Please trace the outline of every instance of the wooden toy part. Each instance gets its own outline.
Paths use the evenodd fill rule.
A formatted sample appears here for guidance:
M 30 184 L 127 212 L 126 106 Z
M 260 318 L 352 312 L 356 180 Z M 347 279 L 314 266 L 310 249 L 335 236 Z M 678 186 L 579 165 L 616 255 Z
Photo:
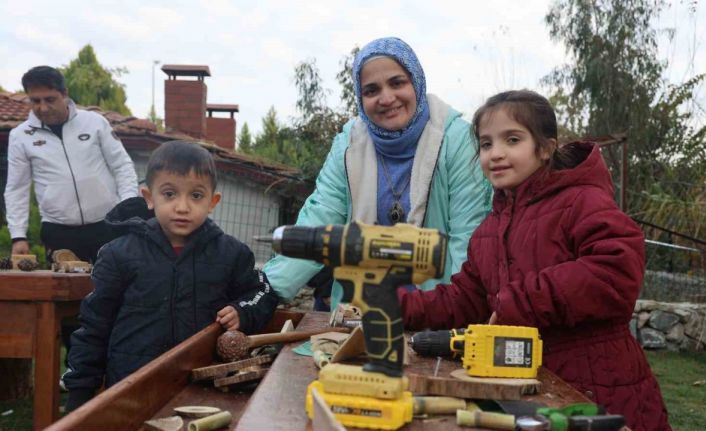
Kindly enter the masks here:
M 77 256 L 69 249 L 59 249 L 52 252 L 52 261 L 55 262 L 80 261 L 82 260 Z
M 182 431 L 184 422 L 180 416 L 171 416 L 171 417 L 149 420 L 144 423 L 146 429 L 150 430 L 159 431 Z
M 183 417 L 198 418 L 209 416 L 220 412 L 222 410 L 216 407 L 206 406 L 183 406 L 179 407 L 174 407 L 174 412 Z
M 20 269 L 18 265 L 20 261 L 28 260 L 36 264 L 37 263 L 37 259 L 36 255 L 30 254 L 12 254 L 11 256 L 11 260 L 13 265 L 13 269 Z
M 471 411 L 459 409 L 456 413 L 457 425 L 462 426 L 481 428 L 486 428 L 490 429 L 511 431 L 515 430 L 515 416 L 507 414 L 490 412 L 476 411 Z
M 189 423 L 188 427 L 188 431 L 209 431 L 224 427 L 230 424 L 232 420 L 232 415 L 227 411 L 223 411 L 212 415 L 195 420 Z
M 365 342 L 362 328 L 357 326 L 351 333 L 345 341 L 341 345 L 337 351 L 333 355 L 331 359 L 332 363 L 340 362 L 347 359 L 354 358 L 365 353 Z
M 466 402 L 464 399 L 452 397 L 432 396 L 416 396 L 413 398 L 414 404 L 413 411 L 414 415 L 423 415 L 427 414 L 431 415 L 436 414 L 455 414 L 457 410 L 466 410 L 467 408 Z

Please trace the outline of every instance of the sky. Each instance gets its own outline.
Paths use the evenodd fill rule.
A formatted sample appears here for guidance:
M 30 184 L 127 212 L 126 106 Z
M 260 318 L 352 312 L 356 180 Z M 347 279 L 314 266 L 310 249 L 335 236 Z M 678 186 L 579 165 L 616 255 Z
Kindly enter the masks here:
M 245 121 L 255 134 L 261 129 L 261 120 L 272 105 L 284 124 L 297 114 L 295 106 L 297 95 L 293 80 L 295 66 L 302 61 L 315 58 L 325 88 L 329 89 L 328 104 L 337 107 L 340 102 L 336 73 L 341 70 L 340 60 L 354 48 L 382 36 L 398 36 L 416 51 L 427 77 L 427 91 L 439 96 L 469 117 L 486 98 L 500 91 L 519 87 L 543 91 L 539 81 L 554 68 L 568 62 L 564 46 L 551 40 L 543 19 L 551 6 L 551 0 L 437 1 L 370 1 L 304 0 L 294 2 L 266 0 L 246 1 L 211 0 L 205 1 L 166 0 L 78 1 L 3 0 L 0 4 L 0 60 L 0 86 L 10 91 L 21 90 L 21 75 L 32 66 L 45 64 L 57 67 L 68 64 L 85 44 L 91 43 L 100 62 L 108 68 L 125 67 L 129 72 L 117 79 L 126 87 L 128 106 L 136 117 L 147 118 L 152 101 L 152 79 L 154 71 L 154 101 L 158 116 L 164 117 L 164 74 L 159 68 L 164 64 L 188 64 L 209 65 L 212 77 L 207 77 L 208 103 L 239 104 L 241 113 L 236 114 L 238 132 Z M 696 2 L 696 11 L 690 14 L 685 10 L 692 2 L 678 1 L 659 16 L 659 28 L 676 28 L 676 36 L 669 42 L 666 31 L 661 33 L 660 55 L 671 62 L 665 78 L 680 83 L 697 73 L 706 73 L 706 14 L 702 2 Z

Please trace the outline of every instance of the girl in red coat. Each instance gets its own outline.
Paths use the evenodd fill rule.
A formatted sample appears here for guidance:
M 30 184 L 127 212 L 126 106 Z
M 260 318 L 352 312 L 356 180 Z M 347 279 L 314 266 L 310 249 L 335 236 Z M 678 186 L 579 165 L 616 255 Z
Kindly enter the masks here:
M 509 91 L 490 98 L 474 115 L 474 130 L 479 143 L 478 154 L 483 171 L 495 189 L 492 211 L 474 233 L 469 244 L 467 260 L 448 285 L 440 285 L 431 291 L 399 291 L 406 329 L 437 329 L 461 327 L 480 322 L 538 327 L 544 342 L 543 362 L 545 366 L 613 414 L 624 414 L 628 426 L 636 431 L 671 430 L 660 390 L 641 348 L 629 331 L 628 325 L 641 287 L 644 269 L 644 239 L 640 228 L 615 205 L 610 176 L 597 145 L 583 142 L 558 147 L 556 118 L 552 107 L 545 98 L 531 91 Z

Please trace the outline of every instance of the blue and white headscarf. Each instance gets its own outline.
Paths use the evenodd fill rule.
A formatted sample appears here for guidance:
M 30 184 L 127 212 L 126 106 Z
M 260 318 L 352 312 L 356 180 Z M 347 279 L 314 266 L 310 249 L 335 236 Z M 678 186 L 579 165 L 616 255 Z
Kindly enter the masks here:
M 416 144 L 429 118 L 429 110 L 426 95 L 426 85 L 424 72 L 412 48 L 399 38 L 388 37 L 374 40 L 360 50 L 353 63 L 353 77 L 359 114 L 361 118 L 366 124 L 377 151 L 385 156 L 395 158 L 407 158 L 413 156 L 416 150 Z M 416 98 L 416 110 L 409 124 L 401 130 L 392 131 L 379 127 L 370 120 L 363 110 L 360 74 L 363 67 L 370 58 L 382 56 L 391 58 L 398 62 L 410 75 Z

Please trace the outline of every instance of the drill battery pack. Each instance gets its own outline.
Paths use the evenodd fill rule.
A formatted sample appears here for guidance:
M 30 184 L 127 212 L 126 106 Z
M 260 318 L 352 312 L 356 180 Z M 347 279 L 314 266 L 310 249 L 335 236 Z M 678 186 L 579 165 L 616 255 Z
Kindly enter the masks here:
M 471 376 L 490 377 L 535 378 L 539 367 L 542 365 L 542 343 L 537 328 L 500 325 L 482 325 L 469 325 L 463 333 L 463 366 Z
M 396 430 L 412 420 L 413 410 L 413 397 L 411 392 L 407 390 L 409 380 L 405 377 L 389 377 L 382 373 L 363 371 L 362 367 L 342 364 L 328 364 L 320 371 L 319 378 L 310 384 L 307 389 L 306 406 L 307 415 L 312 419 L 314 410 L 312 392 L 313 387 L 320 393 L 336 419 L 345 426 L 373 429 Z
M 381 399 L 356 395 L 334 394 L 325 392 L 322 383 L 316 380 L 307 387 L 306 410 L 309 418 L 313 420 L 313 398 L 311 392 L 312 388 L 316 388 L 322 396 L 338 421 L 343 425 L 348 427 L 388 430 L 397 430 L 413 419 L 413 397 L 411 392 L 405 390 L 399 399 Z

